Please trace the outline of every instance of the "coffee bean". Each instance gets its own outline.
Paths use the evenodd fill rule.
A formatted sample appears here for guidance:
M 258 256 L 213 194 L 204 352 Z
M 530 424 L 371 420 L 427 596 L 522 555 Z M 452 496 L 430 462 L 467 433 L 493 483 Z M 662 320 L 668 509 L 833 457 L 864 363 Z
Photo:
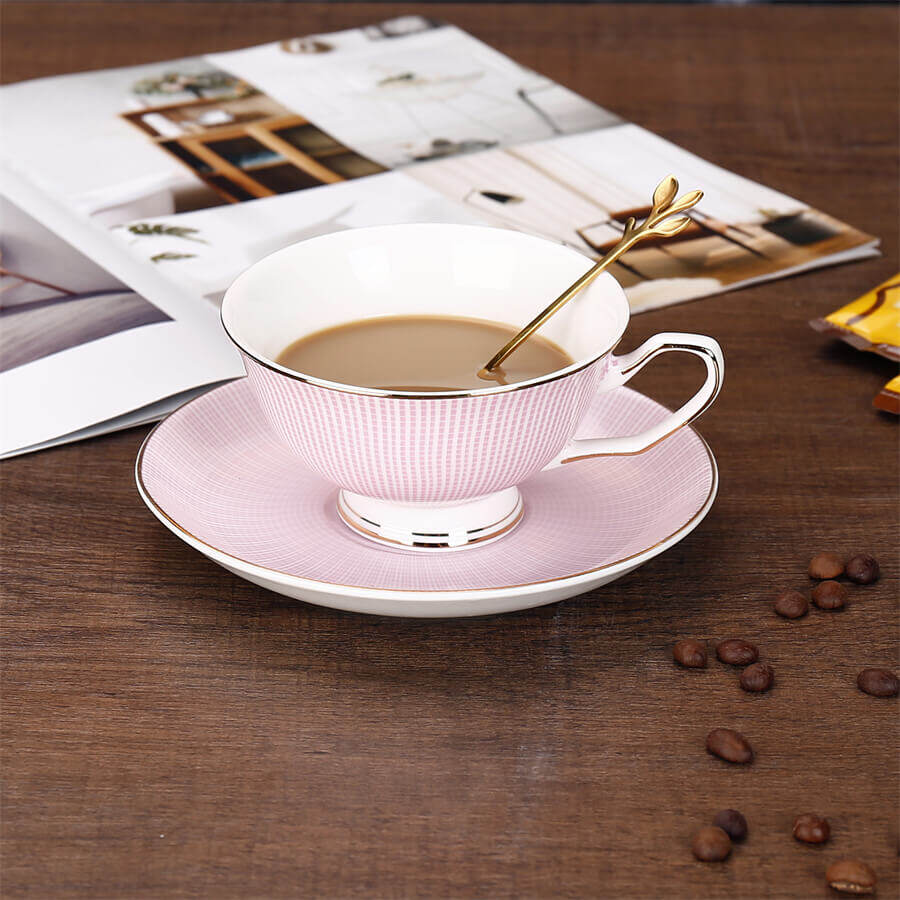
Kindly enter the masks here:
M 877 581 L 880 575 L 880 568 L 879 564 L 875 558 L 868 554 L 856 554 L 848 562 L 846 568 L 846 574 L 849 579 L 855 583 L 867 585 Z
M 728 835 L 722 828 L 715 826 L 705 826 L 698 830 L 694 837 L 692 844 L 692 852 L 699 861 L 723 861 L 730 855 L 732 848 L 731 840 Z
M 740 676 L 739 682 L 742 689 L 749 692 L 763 692 L 767 691 L 771 688 L 774 677 L 774 671 L 767 663 L 755 663 L 744 669 Z
M 844 571 L 844 564 L 842 558 L 833 552 L 824 552 L 813 557 L 809 564 L 808 573 L 811 578 L 819 580 L 838 578 Z
M 845 605 L 847 597 L 847 590 L 843 585 L 836 581 L 829 580 L 820 582 L 812 591 L 812 599 L 816 606 L 824 610 L 831 610 L 843 608 Z
M 875 697 L 896 697 L 900 691 L 900 680 L 894 673 L 887 669 L 869 668 L 860 672 L 857 679 L 857 684 L 860 690 Z
M 748 829 L 745 817 L 739 812 L 733 809 L 724 809 L 717 813 L 713 820 L 713 825 L 719 827 L 728 834 L 732 841 L 741 841 L 746 837 Z
M 746 764 L 752 762 L 754 756 L 752 748 L 744 736 L 735 730 L 724 728 L 716 728 L 709 732 L 706 741 L 706 748 L 708 752 L 726 761 L 737 764 Z
M 741 639 L 728 639 L 719 643 L 716 648 L 717 657 L 721 662 L 732 665 L 745 666 L 756 661 L 759 656 L 758 650 L 753 644 Z
M 851 859 L 840 859 L 829 866 L 826 871 L 826 880 L 833 889 L 844 893 L 861 895 L 874 893 L 877 881 L 875 873 L 869 866 L 859 860 Z
M 673 648 L 673 657 L 676 662 L 682 666 L 692 668 L 704 668 L 707 664 L 707 653 L 705 645 L 700 641 L 693 639 L 684 639 L 677 642 Z
M 805 596 L 798 591 L 794 590 L 787 590 L 780 593 L 776 598 L 774 605 L 775 611 L 781 616 L 791 619 L 799 618 L 807 614 L 809 607 L 809 602 Z
M 806 843 L 815 844 L 825 843 L 830 837 L 830 826 L 827 819 L 808 813 L 796 817 L 793 824 L 792 834 L 798 840 Z

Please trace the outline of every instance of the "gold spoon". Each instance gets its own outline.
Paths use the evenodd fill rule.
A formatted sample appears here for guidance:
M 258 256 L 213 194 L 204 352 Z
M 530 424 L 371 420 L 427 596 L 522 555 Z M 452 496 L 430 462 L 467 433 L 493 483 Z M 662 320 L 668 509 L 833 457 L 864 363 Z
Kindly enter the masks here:
M 676 235 L 690 225 L 691 219 L 686 215 L 672 220 L 667 217 L 686 211 L 695 206 L 703 196 L 703 192 L 699 190 L 692 191 L 675 200 L 679 185 L 676 179 L 670 175 L 661 181 L 654 191 L 651 210 L 646 219 L 638 226 L 633 216 L 627 220 L 622 238 L 608 253 L 571 285 L 522 329 L 500 350 L 496 353 L 478 374 L 486 380 L 496 380 L 495 369 L 515 350 L 571 299 L 592 282 L 615 261 L 639 241 L 654 236 L 666 238 Z

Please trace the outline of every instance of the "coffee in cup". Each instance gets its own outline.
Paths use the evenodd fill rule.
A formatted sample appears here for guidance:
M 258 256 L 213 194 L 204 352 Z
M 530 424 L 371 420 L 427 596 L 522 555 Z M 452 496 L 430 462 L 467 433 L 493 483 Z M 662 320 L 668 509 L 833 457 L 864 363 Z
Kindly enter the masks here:
M 299 338 L 279 354 L 275 361 L 283 367 L 329 381 L 393 391 L 428 392 L 484 388 L 488 383 L 513 384 L 548 374 L 572 364 L 573 360 L 562 348 L 543 336 L 535 334 L 523 343 L 488 380 L 479 373 L 487 361 L 519 331 L 517 327 L 487 320 L 454 316 L 422 315 L 370 317 L 331 327 Z

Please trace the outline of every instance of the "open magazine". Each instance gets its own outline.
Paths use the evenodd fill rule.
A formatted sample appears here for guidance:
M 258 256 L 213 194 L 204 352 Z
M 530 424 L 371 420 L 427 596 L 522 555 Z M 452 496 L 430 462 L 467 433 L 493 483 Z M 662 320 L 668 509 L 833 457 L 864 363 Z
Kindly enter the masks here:
M 644 242 L 611 268 L 638 312 L 811 268 L 875 254 L 878 240 L 792 198 L 716 167 L 518 64 L 453 26 L 414 16 L 361 28 L 169 62 L 36 80 L 1 88 L 0 204 L 0 457 L 156 419 L 193 392 L 244 372 L 218 321 L 218 304 L 233 278 L 256 260 L 290 243 L 341 229 L 396 222 L 480 223 L 535 233 L 597 258 L 617 241 L 629 216 L 642 217 L 654 186 L 667 172 L 706 192 L 687 231 L 664 243 Z

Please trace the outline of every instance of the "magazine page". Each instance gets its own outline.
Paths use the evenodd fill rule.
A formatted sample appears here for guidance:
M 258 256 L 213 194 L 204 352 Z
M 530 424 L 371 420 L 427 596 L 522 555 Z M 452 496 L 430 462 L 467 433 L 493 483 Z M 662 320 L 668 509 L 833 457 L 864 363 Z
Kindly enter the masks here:
M 412 177 L 476 210 L 493 224 L 519 229 L 570 245 L 589 256 L 599 258 L 621 238 L 628 216 L 645 217 L 660 172 L 676 172 L 685 189 L 701 186 L 705 197 L 691 213 L 692 225 L 673 240 L 643 242 L 609 269 L 626 289 L 633 313 L 699 297 L 823 264 L 875 253 L 873 238 L 793 198 L 722 169 L 631 123 L 622 123 L 603 129 L 430 162 L 405 170 Z
M 0 187 L 24 210 L 178 324 L 203 332 L 210 357 L 208 372 L 195 365 L 196 385 L 241 373 L 217 320 L 217 305 L 234 276 L 263 256 L 295 241 L 336 230 L 394 222 L 476 222 L 531 232 L 573 246 L 589 258 L 599 257 L 619 239 L 629 216 L 644 216 L 654 185 L 668 172 L 706 192 L 688 229 L 670 241 L 640 244 L 611 268 L 638 312 L 809 268 L 874 254 L 877 240 L 808 205 L 716 167 L 518 64 L 454 27 L 413 15 L 365 27 L 194 58 L 37 80 L 0 88 L 4 133 Z M 155 400 L 174 387 L 162 355 L 148 374 Z M 132 339 L 152 336 L 146 327 L 133 330 Z
M 644 214 L 653 186 L 668 171 L 707 193 L 678 239 L 632 249 L 613 269 L 637 312 L 811 267 L 873 253 L 875 239 L 801 202 L 716 167 L 521 66 L 457 28 L 414 15 L 363 28 L 279 42 L 206 57 L 48 79 L 7 87 L 1 93 L 10 139 L 3 150 L 11 169 L 106 232 L 131 286 L 138 270 L 160 276 L 138 289 L 168 309 L 174 297 L 218 301 L 235 274 L 259 258 L 291 242 L 336 229 L 399 221 L 475 221 L 533 232 L 571 245 L 590 257 L 597 257 L 618 240 L 628 216 Z M 39 104 L 68 140 L 66 154 L 46 138 L 29 111 Z
M 0 458 L 158 418 L 203 386 L 241 374 L 242 370 L 232 351 L 217 354 L 218 344 L 209 341 L 208 330 L 190 322 L 180 322 L 138 295 L 0 194 L 0 222 L 2 226 L 0 282 Z

